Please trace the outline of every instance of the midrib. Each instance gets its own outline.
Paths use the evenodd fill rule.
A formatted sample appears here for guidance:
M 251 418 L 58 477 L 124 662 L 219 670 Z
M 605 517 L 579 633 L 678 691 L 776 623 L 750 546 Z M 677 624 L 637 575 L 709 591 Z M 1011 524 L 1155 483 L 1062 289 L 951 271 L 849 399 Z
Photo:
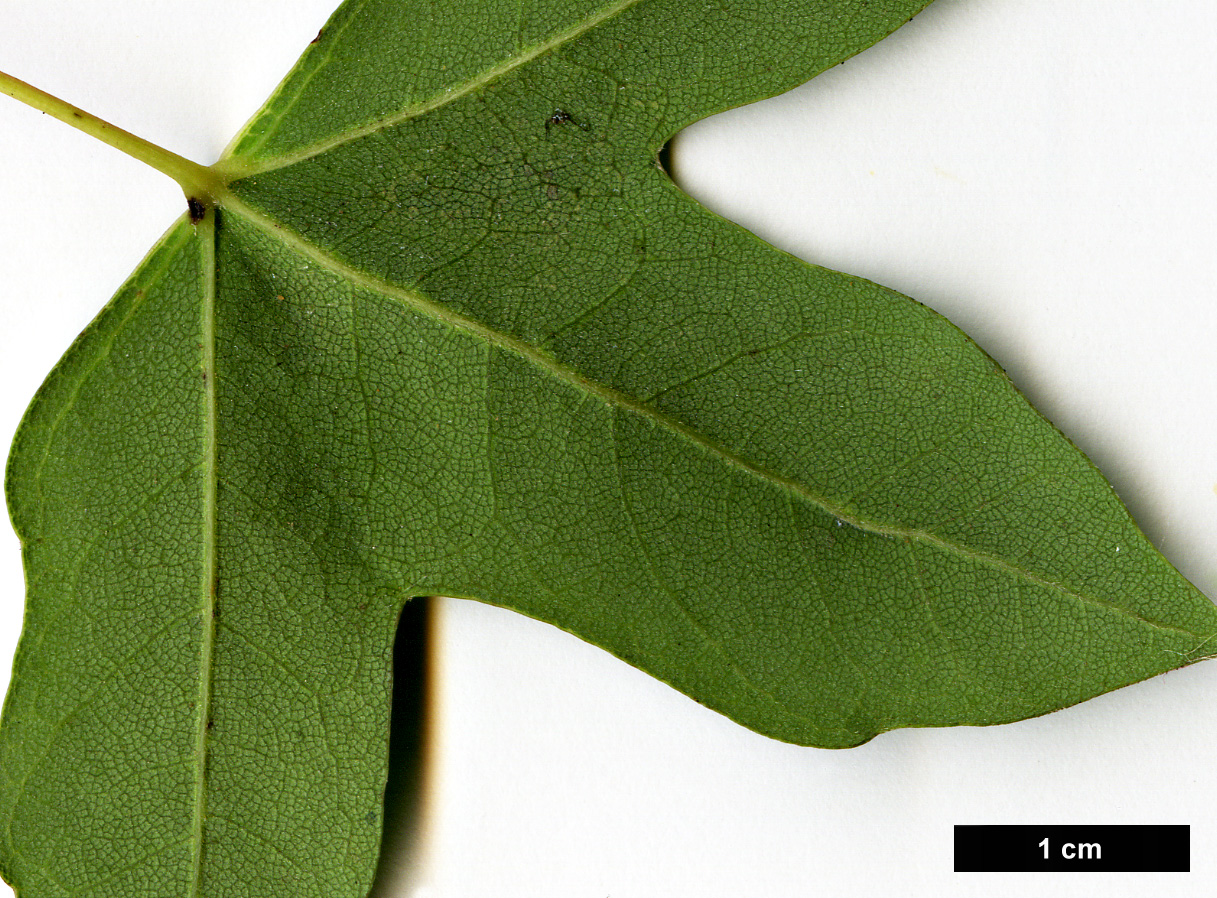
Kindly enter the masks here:
M 225 208 L 251 222 L 293 251 L 308 258 L 342 278 L 371 291 L 394 298 L 419 313 L 523 357 L 578 390 L 590 392 L 612 407 L 627 410 L 679 435 L 706 452 L 762 481 L 781 487 L 846 524 L 870 534 L 894 540 L 901 539 L 932 547 L 1034 584 L 1072 600 L 1121 615 L 1155 629 L 1201 638 L 1209 636 L 1149 619 L 1109 601 L 1083 593 L 1004 560 L 919 529 L 883 524 L 852 514 L 798 481 L 767 469 L 713 441 L 682 422 L 629 395 L 595 381 L 542 352 L 533 345 L 458 314 L 416 292 L 398 286 L 352 267 L 233 195 L 224 198 Z
M 486 86 L 536 58 L 576 39 L 644 0 L 618 0 L 597 13 L 546 40 L 480 73 L 474 77 L 423 102 L 405 108 L 367 124 L 306 146 L 293 152 L 270 158 L 256 164 L 242 165 L 239 156 L 221 160 L 213 167 L 228 182 L 282 168 L 320 154 L 442 107 Z M 274 122 L 276 126 L 297 101 L 297 95 Z M 273 132 L 269 129 L 263 143 Z
M 203 422 L 202 573 L 200 588 L 202 634 L 199 656 L 199 678 L 196 711 L 194 808 L 191 830 L 192 875 L 189 895 L 193 898 L 201 894 L 205 821 L 207 803 L 206 782 L 208 726 L 211 715 L 211 696 L 214 664 L 215 608 L 217 582 L 216 523 L 216 406 L 215 383 L 215 322 L 216 266 L 215 251 L 217 211 L 213 207 L 195 227 L 200 242 L 203 285 L 201 316 L 201 376 L 204 382 Z

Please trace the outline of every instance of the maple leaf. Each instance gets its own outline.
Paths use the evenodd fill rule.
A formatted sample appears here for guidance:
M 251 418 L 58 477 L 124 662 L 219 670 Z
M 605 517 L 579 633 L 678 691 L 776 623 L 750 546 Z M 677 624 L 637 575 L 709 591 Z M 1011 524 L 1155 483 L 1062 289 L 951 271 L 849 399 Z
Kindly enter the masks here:
M 384 23 L 390 5 L 346 6 L 232 154 L 210 171 L 177 165 L 192 208 L 47 382 L 16 444 L 9 497 L 31 575 L 29 642 L 6 714 L 6 767 L 22 777 L 6 806 L 13 851 L 34 879 L 48 872 L 47 850 L 84 885 L 98 825 L 112 842 L 147 847 L 148 816 L 131 812 L 155 798 L 177 839 L 124 875 L 178 877 L 202 892 L 271 891 L 304 869 L 329 891 L 361 889 L 376 845 L 388 685 L 387 652 L 400 603 L 414 594 L 460 594 L 502 604 L 571 629 L 760 731 L 801 743 L 849 746 L 895 726 L 1000 722 L 1046 711 L 1182 663 L 1213 631 L 1211 606 L 1155 555 L 1088 464 L 1026 406 L 991 361 L 935 315 L 869 283 L 796 263 L 699 210 L 666 180 L 656 157 L 670 135 L 696 117 L 787 87 L 879 38 L 923 4 L 810 4 L 741 54 L 736 9 L 684 19 L 656 4 L 614 3 L 517 41 L 465 40 L 469 19 Z M 396 88 L 404 27 L 456 29 Z M 362 846 L 348 865 L 288 853 L 338 833 Z M 48 838 L 83 817 L 92 824 L 77 841 Z M 249 853 L 258 834 L 282 849 L 274 859 Z M 59 603 L 88 607 L 86 636 Z M 42 766 L 45 754 L 97 764 Z M 67 715 L 29 748 L 58 707 Z M 114 784 L 150 775 L 135 793 Z

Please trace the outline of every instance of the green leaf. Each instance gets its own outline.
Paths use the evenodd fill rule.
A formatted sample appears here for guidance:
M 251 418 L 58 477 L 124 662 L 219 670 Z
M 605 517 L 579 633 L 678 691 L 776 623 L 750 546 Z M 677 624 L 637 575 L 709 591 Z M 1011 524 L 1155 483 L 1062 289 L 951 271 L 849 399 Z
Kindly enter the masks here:
M 774 23 L 761 5 L 691 15 L 675 2 L 578 9 L 508 29 L 487 17 L 371 3 L 345 7 L 219 170 L 228 182 L 199 224 L 179 223 L 47 381 L 17 438 L 8 497 L 25 548 L 30 587 L 28 621 L 0 744 L 5 873 L 31 895 L 100 888 L 118 893 L 278 894 L 300 890 L 359 895 L 370 876 L 379 829 L 390 646 L 400 604 L 414 594 L 454 594 L 499 603 L 574 631 L 759 731 L 801 743 L 849 746 L 895 726 L 998 722 L 1045 712 L 1183 663 L 1215 631 L 1212 608 L 1148 546 L 1092 467 L 1021 400 L 994 364 L 934 313 L 871 284 L 799 263 L 699 209 L 668 182 L 654 160 L 666 138 L 696 117 L 788 87 L 883 35 L 922 4 L 818 5 Z M 745 23 L 759 36 L 744 52 L 735 38 Z

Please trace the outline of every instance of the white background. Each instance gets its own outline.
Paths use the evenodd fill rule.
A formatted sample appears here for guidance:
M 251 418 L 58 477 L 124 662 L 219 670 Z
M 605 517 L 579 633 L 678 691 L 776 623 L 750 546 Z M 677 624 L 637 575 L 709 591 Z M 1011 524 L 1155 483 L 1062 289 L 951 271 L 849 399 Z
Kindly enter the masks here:
M 1202 590 L 1217 598 L 1217 269 L 1217 7 L 1208 0 L 940 0 L 894 37 L 789 95 L 698 124 L 674 145 L 677 179 L 711 207 L 803 258 L 872 278 L 926 302 L 958 323 L 1007 368 L 1018 385 L 1106 471 L 1150 537 Z M 1211 885 L 1217 872 L 1217 664 L 1201 664 L 1040 719 L 997 728 L 896 732 L 844 753 L 796 748 L 755 736 L 576 639 L 503 610 L 445 601 L 438 619 L 435 731 L 424 854 L 393 894 L 438 898 L 629 898 L 749 896 L 1192 895 Z M 215 0 L 199 3 L 0 0 L 0 67 L 190 158 L 210 163 L 282 76 L 330 12 L 331 0 Z M 0 444 L 7 446 L 26 403 L 57 358 L 184 207 L 174 183 L 63 125 L 0 97 Z M 1191 823 L 1192 874 L 953 874 L 950 826 L 957 823 Z M 0 535 L 0 677 L 6 679 L 20 624 L 22 577 L 16 540 Z

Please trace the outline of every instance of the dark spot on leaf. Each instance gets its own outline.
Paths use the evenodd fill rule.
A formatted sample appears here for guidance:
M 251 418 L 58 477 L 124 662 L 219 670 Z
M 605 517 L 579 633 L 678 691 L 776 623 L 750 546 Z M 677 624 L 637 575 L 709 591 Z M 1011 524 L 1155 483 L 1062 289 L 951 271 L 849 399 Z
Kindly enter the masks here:
M 195 198 L 191 197 L 187 199 L 189 212 L 192 223 L 196 223 L 203 219 L 206 215 L 207 209 L 204 203 Z
M 550 115 L 546 122 L 546 130 L 548 131 L 552 126 L 564 124 L 573 121 L 571 115 L 563 109 L 558 108 Z
M 318 33 L 310 43 L 310 45 L 318 43 L 321 39 L 322 35 L 324 31 L 324 27 L 318 31 Z
M 547 132 L 555 125 L 559 125 L 572 124 L 584 131 L 590 130 L 590 126 L 577 120 L 568 112 L 561 108 L 556 108 L 554 112 L 548 117 L 545 123 L 545 127 Z

